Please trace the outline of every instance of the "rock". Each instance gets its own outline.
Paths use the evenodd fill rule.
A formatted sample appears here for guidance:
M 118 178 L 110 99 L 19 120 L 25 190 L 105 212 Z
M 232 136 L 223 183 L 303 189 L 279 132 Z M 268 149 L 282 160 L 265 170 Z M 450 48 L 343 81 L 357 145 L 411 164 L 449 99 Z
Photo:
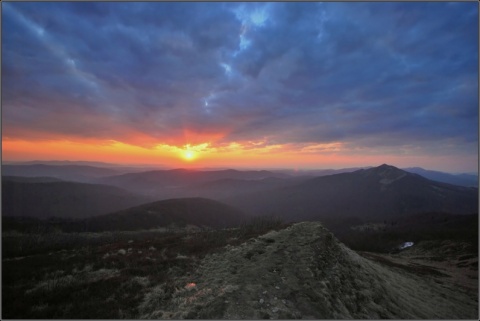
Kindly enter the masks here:
M 127 254 L 126 253 L 126 250 L 124 249 L 120 249 L 120 251 L 119 249 L 117 253 L 123 255 Z
M 263 298 L 259 300 L 260 304 L 263 304 L 264 303 L 264 299 Z
M 234 285 L 227 285 L 224 290 L 227 293 L 232 293 L 240 288 L 238 287 L 240 286 Z
M 196 283 L 192 282 L 190 282 L 189 284 L 188 282 L 185 286 L 185 289 L 190 290 L 194 289 L 196 287 Z

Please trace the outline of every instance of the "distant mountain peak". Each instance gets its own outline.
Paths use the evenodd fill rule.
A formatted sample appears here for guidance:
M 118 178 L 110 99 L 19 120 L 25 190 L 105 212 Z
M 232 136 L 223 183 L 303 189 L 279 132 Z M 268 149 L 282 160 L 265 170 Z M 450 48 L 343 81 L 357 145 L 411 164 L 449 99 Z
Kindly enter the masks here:
M 388 185 L 396 181 L 405 177 L 411 174 L 394 166 L 392 166 L 387 164 L 383 164 L 379 166 L 362 171 L 363 176 L 377 177 L 382 185 Z
M 383 164 L 375 168 L 378 169 L 382 169 L 382 170 L 386 169 L 395 170 L 400 170 L 397 167 L 390 165 L 383 163 L 385 164 Z M 376 167 L 372 168 L 372 169 L 376 169 L 374 168 Z
M 382 176 L 395 174 L 406 173 L 408 173 L 394 166 L 386 164 L 382 164 L 382 165 L 364 170 L 365 174 L 366 173 L 374 174 Z

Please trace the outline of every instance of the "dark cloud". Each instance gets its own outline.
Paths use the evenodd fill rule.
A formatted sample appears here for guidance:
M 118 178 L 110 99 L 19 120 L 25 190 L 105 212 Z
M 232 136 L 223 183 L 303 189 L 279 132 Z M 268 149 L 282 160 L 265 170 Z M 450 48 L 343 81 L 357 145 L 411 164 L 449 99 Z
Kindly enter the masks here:
M 277 144 L 344 141 L 368 147 L 410 145 L 429 150 L 432 144 L 455 140 L 459 150 L 471 149 L 478 138 L 478 5 L 474 3 L 189 3 L 29 2 L 9 3 L 2 5 L 3 136 L 19 137 L 37 131 L 39 138 L 57 134 L 72 137 L 96 137 L 128 142 L 131 135 L 140 133 L 159 143 L 170 141 L 186 130 L 204 132 L 224 132 L 224 138 L 216 143 L 267 139 Z

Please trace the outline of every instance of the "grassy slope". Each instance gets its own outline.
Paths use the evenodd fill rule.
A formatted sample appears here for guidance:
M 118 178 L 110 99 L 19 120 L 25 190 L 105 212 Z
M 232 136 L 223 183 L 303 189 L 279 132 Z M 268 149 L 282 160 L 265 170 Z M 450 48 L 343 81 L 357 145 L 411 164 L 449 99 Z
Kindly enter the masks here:
M 3 235 L 3 246 L 17 250 L 3 258 L 3 318 L 152 318 L 156 319 L 167 318 L 293 318 L 444 318 L 475 317 L 478 311 L 473 298 L 447 284 L 439 286 L 433 276 L 415 274 L 393 266 L 386 266 L 363 258 L 336 241 L 334 237 L 317 223 L 303 223 L 286 228 L 279 221 L 258 221 L 238 229 L 220 230 L 190 234 L 159 231 L 87 233 L 38 233 L 35 240 L 26 243 L 25 238 L 35 238 L 34 234 L 27 235 L 8 233 Z M 272 229 L 280 231 L 254 239 Z M 77 241 L 70 243 L 63 236 Z M 34 247 L 35 251 L 28 251 L 28 246 Z M 187 286 L 194 281 L 195 286 Z
M 176 280 L 177 290 L 172 293 L 162 284 L 152 289 L 140 307 L 141 317 L 159 319 L 167 318 L 236 319 L 288 318 L 339 319 L 381 319 L 388 318 L 403 319 L 474 318 L 478 315 L 477 303 L 474 298 L 452 286 L 439 285 L 428 275 L 420 275 L 367 260 L 337 241 L 332 235 L 318 223 L 305 222 L 293 225 L 278 232 L 272 232 L 236 247 L 229 248 L 223 253 L 206 257 L 194 274 Z M 195 287 L 188 287 L 189 282 L 196 283 Z
M 171 284 L 176 278 L 193 273 L 200 259 L 209 253 L 219 251 L 227 244 L 236 245 L 270 230 L 285 227 L 281 222 L 273 220 L 255 220 L 251 223 L 243 225 L 239 229 L 229 230 L 217 230 L 188 234 L 181 232 L 167 232 L 163 229 L 159 230 L 127 232 L 81 233 L 65 233 L 41 230 L 25 234 L 12 232 L 3 233 L 2 238 L 3 255 L 2 262 L 3 277 L 2 282 L 2 317 L 6 318 L 79 319 L 93 318 L 98 319 L 139 318 L 139 306 L 150 288 L 159 284 Z

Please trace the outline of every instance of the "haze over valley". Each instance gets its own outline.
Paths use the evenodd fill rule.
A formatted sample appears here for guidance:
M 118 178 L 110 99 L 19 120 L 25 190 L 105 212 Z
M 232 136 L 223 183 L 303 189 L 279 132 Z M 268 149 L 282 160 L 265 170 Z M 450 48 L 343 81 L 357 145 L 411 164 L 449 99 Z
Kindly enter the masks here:
M 278 171 L 206 170 L 173 169 L 126 173 L 119 173 L 109 169 L 91 166 L 34 164 L 36 165 L 4 165 L 2 182 L 3 216 L 25 216 L 41 218 L 55 217 L 66 218 L 97 216 L 144 203 L 175 198 L 198 197 L 213 199 L 237 207 L 250 216 L 273 215 L 292 221 L 330 217 L 334 212 L 337 217 L 355 216 L 382 219 L 403 215 L 433 211 L 457 214 L 471 214 L 477 210 L 478 186 L 461 186 L 444 183 L 458 176 L 443 173 L 444 182 L 432 180 L 418 174 L 408 172 L 386 164 L 365 169 L 349 169 L 336 175 L 325 169 L 323 177 L 319 175 L 319 171 L 305 172 L 298 177 Z M 475 175 L 469 175 L 470 180 L 475 183 Z

